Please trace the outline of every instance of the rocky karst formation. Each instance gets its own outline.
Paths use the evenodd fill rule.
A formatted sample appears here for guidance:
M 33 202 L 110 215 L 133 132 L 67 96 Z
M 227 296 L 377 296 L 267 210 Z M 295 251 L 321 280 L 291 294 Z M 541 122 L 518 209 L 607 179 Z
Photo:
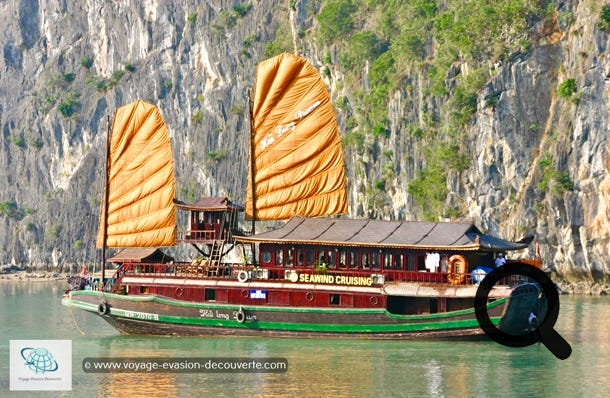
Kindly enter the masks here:
M 227 195 L 240 202 L 245 196 L 248 134 L 247 93 L 252 84 L 255 66 L 281 35 L 322 70 L 335 99 L 352 97 L 343 79 L 338 46 L 325 50 L 312 33 L 321 2 L 268 0 L 244 1 L 86 1 L 23 0 L 0 3 L 0 15 L 5 26 L 0 33 L 0 128 L 0 237 L 0 263 L 58 265 L 92 261 L 96 256 L 94 245 L 101 193 L 104 142 L 108 118 L 116 107 L 139 98 L 158 104 L 172 131 L 180 200 L 191 201 L 202 195 Z M 462 147 L 456 149 L 468 165 L 446 174 L 446 207 L 460 210 L 446 217 L 472 220 L 483 229 L 510 239 L 535 233 L 546 268 L 565 280 L 608 281 L 610 262 L 610 149 L 608 134 L 609 29 L 599 25 L 602 4 L 591 0 L 558 1 L 554 13 L 534 25 L 531 48 L 510 55 L 478 93 L 475 113 L 466 125 Z M 391 93 L 388 105 L 389 131 L 383 140 L 364 131 L 363 147 L 345 146 L 350 188 L 351 216 L 413 219 L 422 216 L 408 188 L 426 162 L 425 145 L 413 132 L 413 124 L 450 99 L 426 96 L 426 77 L 415 70 L 405 78 L 410 84 Z M 351 129 L 349 104 L 338 108 L 339 119 L 346 136 Z M 445 77 L 449 88 L 455 76 L 469 74 L 468 65 L 457 63 Z M 562 97 L 557 89 L 565 81 L 574 85 Z M 365 71 L 361 86 L 368 85 Z

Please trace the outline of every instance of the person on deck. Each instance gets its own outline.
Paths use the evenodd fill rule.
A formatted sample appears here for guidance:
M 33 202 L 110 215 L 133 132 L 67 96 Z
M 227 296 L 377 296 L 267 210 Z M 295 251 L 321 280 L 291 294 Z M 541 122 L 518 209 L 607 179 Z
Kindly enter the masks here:
M 506 260 L 503 254 L 503 253 L 499 252 L 495 260 L 495 266 L 498 267 L 502 266 L 506 264 Z

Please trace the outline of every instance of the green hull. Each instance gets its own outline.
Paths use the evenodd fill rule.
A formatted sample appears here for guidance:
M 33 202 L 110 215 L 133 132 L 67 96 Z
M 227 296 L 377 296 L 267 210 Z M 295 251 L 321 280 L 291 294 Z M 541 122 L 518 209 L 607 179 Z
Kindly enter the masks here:
M 482 335 L 473 309 L 421 315 L 395 315 L 383 309 L 328 308 L 301 308 L 270 306 L 242 306 L 222 304 L 185 302 L 154 296 L 129 296 L 90 291 L 73 291 L 62 300 L 64 305 L 97 313 L 123 333 L 185 335 L 245 335 L 312 336 L 319 335 L 339 337 L 377 337 L 386 338 L 451 337 Z M 506 300 L 497 300 L 488 306 L 490 314 L 498 314 L 491 319 L 496 325 L 501 321 L 500 315 Z

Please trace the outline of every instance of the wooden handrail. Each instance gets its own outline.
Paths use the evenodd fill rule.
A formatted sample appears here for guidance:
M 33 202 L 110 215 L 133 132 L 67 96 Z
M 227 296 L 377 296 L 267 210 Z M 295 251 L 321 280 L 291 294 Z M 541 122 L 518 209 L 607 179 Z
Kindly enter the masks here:
M 115 285 L 119 285 L 124 276 L 149 276 L 154 275 L 173 278 L 216 279 L 236 279 L 240 271 L 250 272 L 253 276 L 257 270 L 266 270 L 267 280 L 282 282 L 288 280 L 286 271 L 293 271 L 299 274 L 326 274 L 340 276 L 371 277 L 373 274 L 378 276 L 376 280 L 381 276 L 384 283 L 391 282 L 417 282 L 433 284 L 450 284 L 447 272 L 434 272 L 407 270 L 372 269 L 368 271 L 364 270 L 353 270 L 337 268 L 322 270 L 313 268 L 293 267 L 265 267 L 255 268 L 241 264 L 212 264 L 206 260 L 189 263 L 127 263 L 123 265 Z M 459 285 L 476 285 L 474 275 L 470 273 L 464 273 Z M 500 280 L 497 285 L 514 285 L 522 282 L 517 275 Z

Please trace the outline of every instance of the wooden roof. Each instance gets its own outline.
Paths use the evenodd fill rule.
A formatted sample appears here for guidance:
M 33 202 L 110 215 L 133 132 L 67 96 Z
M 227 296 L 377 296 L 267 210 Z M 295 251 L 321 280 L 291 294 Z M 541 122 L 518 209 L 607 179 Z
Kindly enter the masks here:
M 236 211 L 243 211 L 244 207 L 233 203 L 226 197 L 203 197 L 193 204 L 189 204 L 178 201 L 176 206 L 181 209 L 189 210 L 212 211 L 227 211 L 231 210 Z
M 157 262 L 166 263 L 174 260 L 173 258 L 167 255 L 159 249 L 154 247 L 146 247 L 142 248 L 136 247 L 124 248 L 113 256 L 107 260 L 114 263 L 133 262 Z
M 484 234 L 475 226 L 470 223 L 436 222 L 392 221 L 361 219 L 343 219 L 295 217 L 280 228 L 267 232 L 248 237 L 235 237 L 239 241 L 259 243 L 304 244 L 390 248 L 406 248 L 428 250 L 484 250 L 495 251 L 516 250 L 526 248 L 529 242 L 510 242 Z

